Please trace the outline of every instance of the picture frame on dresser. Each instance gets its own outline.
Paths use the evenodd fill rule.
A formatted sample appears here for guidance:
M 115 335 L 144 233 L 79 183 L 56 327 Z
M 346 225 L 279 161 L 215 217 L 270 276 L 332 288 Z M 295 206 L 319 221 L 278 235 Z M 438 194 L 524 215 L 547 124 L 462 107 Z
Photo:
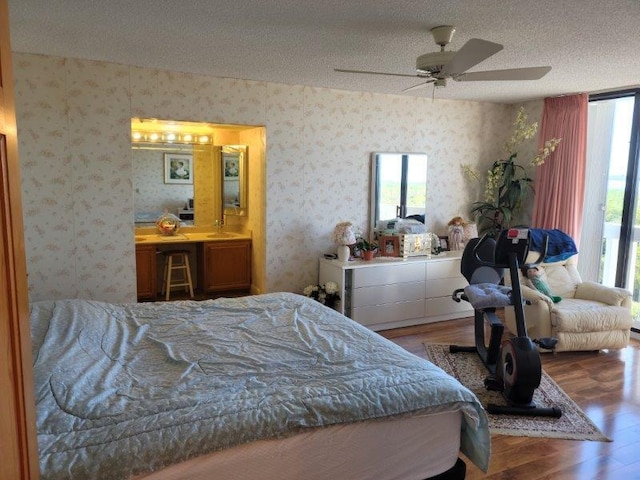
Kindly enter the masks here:
M 379 243 L 380 247 L 379 251 L 381 256 L 394 257 L 398 257 L 400 254 L 399 236 L 381 236 Z
M 449 251 L 450 249 L 448 236 L 438 236 L 440 249 L 442 251 Z

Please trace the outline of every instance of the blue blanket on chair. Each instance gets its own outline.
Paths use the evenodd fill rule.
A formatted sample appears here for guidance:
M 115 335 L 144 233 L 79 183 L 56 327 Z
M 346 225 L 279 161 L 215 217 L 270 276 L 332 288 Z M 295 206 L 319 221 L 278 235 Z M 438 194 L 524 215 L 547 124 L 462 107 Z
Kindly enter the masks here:
M 540 252 L 542 251 L 545 235 L 548 236 L 548 242 L 546 255 L 543 261 L 547 263 L 562 261 L 578 253 L 574 240 L 566 233 L 558 229 L 545 230 L 545 229 L 532 229 L 530 231 L 531 237 L 530 250 Z

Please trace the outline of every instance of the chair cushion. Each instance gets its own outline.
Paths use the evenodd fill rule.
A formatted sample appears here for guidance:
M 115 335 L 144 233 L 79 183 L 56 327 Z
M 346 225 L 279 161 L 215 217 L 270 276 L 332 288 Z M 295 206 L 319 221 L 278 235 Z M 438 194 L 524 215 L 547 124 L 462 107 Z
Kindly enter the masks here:
M 626 307 L 612 306 L 595 301 L 566 298 L 559 303 L 555 304 L 551 312 L 551 322 L 553 330 L 560 332 L 597 332 L 615 330 L 629 329 L 632 324 L 631 312 Z
M 562 263 L 556 264 L 545 264 L 540 268 L 544 273 L 543 277 L 546 281 L 554 295 L 560 296 L 564 298 L 573 298 L 577 287 L 581 282 L 579 275 L 575 270 L 575 266 Z

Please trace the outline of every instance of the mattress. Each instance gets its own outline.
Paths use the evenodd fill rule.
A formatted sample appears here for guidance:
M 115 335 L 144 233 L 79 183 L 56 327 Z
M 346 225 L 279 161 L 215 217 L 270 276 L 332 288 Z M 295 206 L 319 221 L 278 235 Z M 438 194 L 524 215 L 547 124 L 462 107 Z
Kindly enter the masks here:
M 151 472 L 201 456 L 262 441 L 279 440 L 320 432 L 339 425 L 355 425 L 382 419 L 394 420 L 444 412 L 459 412 L 460 422 L 454 433 L 459 449 L 483 470 L 488 466 L 489 438 L 486 415 L 474 394 L 436 366 L 412 354 L 340 314 L 306 297 L 285 293 L 198 302 L 171 302 L 119 305 L 80 300 L 37 302 L 31 305 L 31 325 L 40 465 L 43 479 L 94 478 L 122 479 Z
M 446 471 L 454 465 L 459 455 L 461 412 L 458 410 L 427 415 L 418 415 L 395 419 L 382 419 L 320 428 L 283 439 L 261 440 L 199 457 L 135 479 L 140 480 L 209 480 L 213 478 L 241 480 L 325 480 L 330 479 L 369 480 L 423 480 Z

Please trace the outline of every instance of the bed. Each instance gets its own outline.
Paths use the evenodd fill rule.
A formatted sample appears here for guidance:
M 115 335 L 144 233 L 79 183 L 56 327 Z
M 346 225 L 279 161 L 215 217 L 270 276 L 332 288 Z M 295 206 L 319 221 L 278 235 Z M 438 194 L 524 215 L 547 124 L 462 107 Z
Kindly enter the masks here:
M 83 300 L 35 301 L 30 307 L 39 454 L 43 480 L 72 479 L 279 479 L 423 479 L 460 470 L 459 451 L 486 472 L 490 447 L 486 414 L 474 395 L 445 372 L 314 300 L 289 292 L 236 298 L 158 303 L 114 304 Z

